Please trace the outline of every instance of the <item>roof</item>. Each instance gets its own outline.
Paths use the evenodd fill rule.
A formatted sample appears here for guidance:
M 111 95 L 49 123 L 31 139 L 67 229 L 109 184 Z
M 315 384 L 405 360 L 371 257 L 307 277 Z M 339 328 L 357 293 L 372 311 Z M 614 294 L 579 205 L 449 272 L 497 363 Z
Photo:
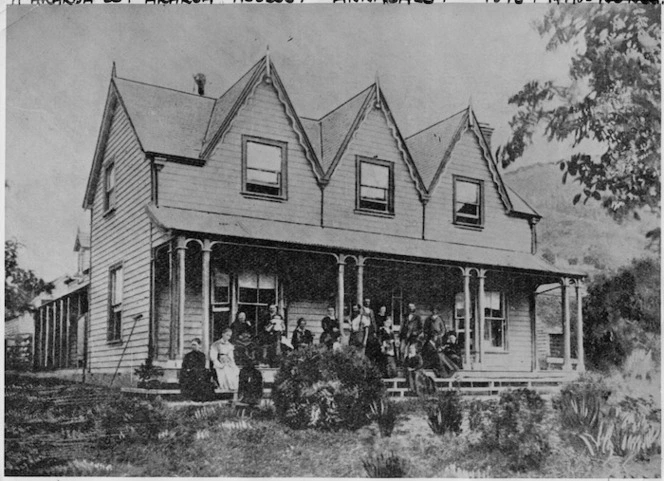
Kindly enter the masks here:
M 449 147 L 453 147 L 453 140 L 456 134 L 463 126 L 467 119 L 467 108 L 405 139 L 405 141 L 427 190 L 431 193 L 436 173 L 449 158 Z
M 89 233 L 78 230 L 75 242 L 74 251 L 77 252 L 82 249 L 90 249 L 90 237 Z
M 505 184 L 506 188 L 508 191 L 510 198 L 512 202 L 514 212 L 530 216 L 537 217 L 541 217 L 525 200 L 506 183 Z
M 307 225 L 223 214 L 217 214 L 176 208 L 158 207 L 150 203 L 146 208 L 153 222 L 163 229 L 202 233 L 237 238 L 293 244 L 300 246 L 319 247 L 413 258 L 428 259 L 458 263 L 491 266 L 502 269 L 515 269 L 556 276 L 565 275 L 579 277 L 585 275 L 579 272 L 563 271 L 535 255 L 528 253 L 428 240 L 374 233 L 353 231 L 351 236 L 347 230 L 315 225 Z
M 116 77 L 113 72 L 106 106 L 84 201 L 84 208 L 91 207 L 96 185 L 99 181 L 104 148 L 109 132 L 113 108 L 117 99 L 125 109 L 144 152 L 170 157 L 196 160 L 203 164 L 228 129 L 239 110 L 260 82 L 268 75 L 272 83 L 318 181 L 323 184 L 329 181 L 346 148 L 369 110 L 375 105 L 382 110 L 417 189 L 423 199 L 432 193 L 458 139 L 466 127 L 471 128 L 481 137 L 477 120 L 469 107 L 405 139 L 401 135 L 378 83 L 374 83 L 317 120 L 298 116 L 273 64 L 266 55 L 256 63 L 218 99 L 203 96 Z M 527 203 L 507 189 L 484 141 L 480 139 L 484 154 L 507 212 L 540 217 Z
M 198 158 L 201 153 L 204 135 L 215 103 L 214 99 L 115 77 L 114 81 L 121 99 L 142 146 L 144 151 L 189 158 Z

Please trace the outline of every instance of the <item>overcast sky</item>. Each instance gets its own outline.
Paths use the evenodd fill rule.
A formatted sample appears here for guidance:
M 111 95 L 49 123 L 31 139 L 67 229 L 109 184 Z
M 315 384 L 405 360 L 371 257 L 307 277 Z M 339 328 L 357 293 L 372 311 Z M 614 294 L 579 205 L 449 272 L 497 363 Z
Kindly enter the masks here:
M 118 76 L 192 92 L 194 87 L 192 75 L 200 71 L 207 76 L 206 94 L 218 97 L 263 55 L 269 43 L 271 56 L 299 115 L 317 118 L 371 84 L 378 72 L 383 90 L 403 135 L 409 135 L 465 107 L 470 97 L 480 121 L 491 123 L 496 129 L 494 145 L 506 139 L 509 119 L 514 111 L 506 102 L 527 80 L 549 78 L 565 80 L 570 52 L 549 53 L 530 23 L 544 15 L 548 5 L 443 4 L 410 6 L 336 5 L 117 6 L 41 7 L 7 7 L 6 160 L 6 235 L 25 244 L 20 263 L 48 280 L 76 270 L 73 249 L 77 226 L 88 231 L 88 216 L 81 207 L 110 79 L 112 60 L 116 62 Z M 564 154 L 560 147 L 539 142 L 518 165 L 534 161 L 557 160 Z

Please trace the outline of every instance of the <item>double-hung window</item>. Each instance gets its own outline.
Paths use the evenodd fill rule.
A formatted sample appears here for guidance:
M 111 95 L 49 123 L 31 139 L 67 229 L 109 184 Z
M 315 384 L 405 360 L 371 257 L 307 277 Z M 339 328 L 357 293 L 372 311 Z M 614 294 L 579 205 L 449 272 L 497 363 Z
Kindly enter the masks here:
M 107 165 L 104 171 L 104 211 L 109 211 L 115 208 L 115 202 L 116 198 L 115 193 L 116 180 L 115 167 L 114 163 L 109 163 L 111 164 Z
M 259 335 L 263 333 L 265 323 L 269 317 L 269 306 L 276 303 L 277 295 L 277 290 L 276 277 L 271 274 L 255 272 L 256 271 L 246 271 L 239 274 L 238 279 L 238 312 L 244 312 L 247 318 L 256 329 L 256 334 Z
M 394 196 L 393 163 L 381 160 L 358 157 L 357 164 L 357 209 L 361 211 L 375 212 L 379 213 L 390 214 L 394 214 Z
M 109 306 L 108 329 L 108 341 L 121 341 L 122 327 L 122 313 L 123 291 L 123 273 L 121 264 L 113 267 L 109 271 Z
M 455 294 L 455 328 L 457 332 L 457 341 L 461 347 L 465 344 L 465 330 L 469 328 L 470 345 L 474 346 L 474 317 L 473 298 L 470 299 L 470 316 L 468 328 L 466 325 L 465 314 L 465 296 L 463 292 Z
M 483 223 L 483 190 L 482 182 L 478 180 L 463 178 L 454 176 L 454 224 L 477 227 L 481 227 Z
M 286 167 L 287 143 L 248 136 L 243 136 L 243 193 L 247 194 L 284 199 L 286 198 Z
M 486 291 L 484 294 L 484 314 L 485 318 L 484 339 L 488 342 L 487 347 L 497 349 L 506 349 L 505 337 L 506 333 L 506 321 L 504 296 L 502 292 L 494 291 Z

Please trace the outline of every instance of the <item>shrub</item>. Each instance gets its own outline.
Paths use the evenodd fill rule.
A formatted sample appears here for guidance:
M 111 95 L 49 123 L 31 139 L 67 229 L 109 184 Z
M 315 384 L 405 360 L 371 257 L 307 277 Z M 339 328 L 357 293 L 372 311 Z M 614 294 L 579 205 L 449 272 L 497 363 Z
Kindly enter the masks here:
M 134 370 L 135 375 L 139 378 L 138 388 L 157 388 L 161 384 L 155 379 L 163 376 L 164 372 L 163 368 L 154 365 L 152 357 L 148 356 L 144 362 L 144 363 Z
M 611 407 L 607 418 L 613 423 L 613 430 L 611 438 L 615 454 L 620 456 L 642 458 L 661 452 L 661 425 L 658 414 L 654 409 L 652 403 L 641 398 L 634 398 L 628 397 L 616 407 Z
M 322 351 L 313 346 L 293 351 L 284 359 L 274 382 L 273 395 L 277 417 L 281 422 L 295 429 L 310 427 L 325 429 L 356 429 L 368 423 L 371 404 L 380 400 L 384 391 L 382 380 L 379 372 L 363 355 L 350 348 L 343 349 L 339 351 Z
M 550 449 L 547 432 L 543 425 L 545 407 L 542 399 L 536 392 L 526 389 L 503 392 L 497 405 L 483 404 L 471 405 L 471 410 L 469 422 L 471 429 L 479 430 L 480 435 L 477 444 L 487 449 L 496 449 L 504 455 L 509 468 L 516 471 L 524 471 L 532 469 L 539 469 L 549 453 Z
M 457 434 L 461 432 L 462 412 L 459 391 L 443 391 L 438 397 L 436 406 L 428 411 L 428 423 L 434 433 L 440 435 L 450 432 Z
M 583 382 L 571 383 L 562 388 L 560 395 L 554 402 L 554 406 L 559 410 L 561 424 L 564 428 L 577 431 L 579 430 L 583 431 L 596 430 L 600 422 L 602 409 L 611 393 L 602 383 L 590 381 Z
M 388 456 L 381 454 L 365 458 L 361 461 L 365 470 L 369 478 L 400 478 L 408 476 L 408 461 L 392 453 Z
M 381 436 L 386 437 L 390 437 L 395 427 L 397 416 L 397 411 L 395 405 L 388 400 L 382 400 L 378 403 L 371 403 L 371 417 L 377 421 Z

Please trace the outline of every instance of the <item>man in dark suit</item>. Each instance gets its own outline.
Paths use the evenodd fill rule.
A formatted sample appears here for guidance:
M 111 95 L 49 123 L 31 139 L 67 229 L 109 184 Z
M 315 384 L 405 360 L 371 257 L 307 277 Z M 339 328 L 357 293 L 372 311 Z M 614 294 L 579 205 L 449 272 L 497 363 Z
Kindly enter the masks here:
M 408 345 L 418 342 L 420 336 L 421 336 L 423 327 L 421 317 L 416 312 L 416 305 L 412 302 L 407 305 L 409 311 L 407 317 L 401 326 L 400 333 L 400 348 L 402 355 L 402 359 L 405 359 L 408 352 Z

